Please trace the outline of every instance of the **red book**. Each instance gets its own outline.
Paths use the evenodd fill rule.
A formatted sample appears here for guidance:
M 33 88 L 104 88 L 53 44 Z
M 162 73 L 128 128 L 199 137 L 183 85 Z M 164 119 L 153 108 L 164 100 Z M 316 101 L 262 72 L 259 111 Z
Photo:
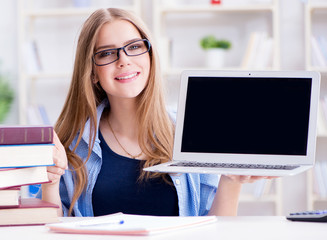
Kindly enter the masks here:
M 52 143 L 53 141 L 53 127 L 51 126 L 39 125 L 41 126 L 29 125 L 18 125 L 16 126 L 0 126 L 0 145 L 10 145 L 31 144 L 35 144 Z
M 211 0 L 211 4 L 221 4 L 221 0 Z
M 0 208 L 3 207 L 18 207 L 20 203 L 20 192 L 21 188 L 19 187 L 10 187 L 12 188 L 8 188 L 1 190 L 0 191 Z
M 47 173 L 47 167 L 45 166 L 41 166 L 39 167 L 17 168 L 0 168 L 0 190 L 5 189 L 10 187 L 28 185 L 44 183 L 49 181 Z
M 0 226 L 24 225 L 31 225 L 51 223 L 59 222 L 58 213 L 58 206 L 54 204 L 47 202 L 37 198 L 22 198 L 19 206 L 12 208 L 4 207 L 0 207 Z

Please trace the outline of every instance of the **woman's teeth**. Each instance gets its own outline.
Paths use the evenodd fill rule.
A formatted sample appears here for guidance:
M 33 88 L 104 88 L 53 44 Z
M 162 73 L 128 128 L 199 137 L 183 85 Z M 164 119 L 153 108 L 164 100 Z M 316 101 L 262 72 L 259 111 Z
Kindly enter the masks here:
M 122 80 L 123 80 L 135 77 L 137 74 L 138 73 L 134 73 L 123 77 L 118 77 L 115 79 Z

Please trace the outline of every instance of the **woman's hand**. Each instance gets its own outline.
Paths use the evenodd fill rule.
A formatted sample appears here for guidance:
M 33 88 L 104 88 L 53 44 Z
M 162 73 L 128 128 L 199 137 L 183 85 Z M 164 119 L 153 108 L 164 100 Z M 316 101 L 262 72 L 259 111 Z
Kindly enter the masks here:
M 226 177 L 230 180 L 236 183 L 242 183 L 240 184 L 248 183 L 252 183 L 258 180 L 263 179 L 271 179 L 276 178 L 278 177 L 270 176 L 258 176 L 240 175 L 222 175 L 222 178 Z
M 60 195 L 59 190 L 59 185 L 61 176 L 64 174 L 68 166 L 68 164 L 66 152 L 64 147 L 61 143 L 56 133 L 54 131 L 54 138 L 53 143 L 55 144 L 53 154 L 53 161 L 55 165 L 56 166 L 51 166 L 47 167 L 47 171 L 48 177 L 51 182 L 50 183 L 42 184 L 42 199 L 49 202 L 53 203 L 59 206 L 58 211 L 58 216 L 62 216 L 63 215 Z
M 242 184 L 247 183 L 252 183 L 258 180 L 263 179 L 271 179 L 276 177 L 257 176 L 227 175 L 222 175 L 220 178 L 219 184 L 214 201 L 209 212 L 209 215 L 224 216 L 236 216 L 237 214 L 239 198 L 240 193 Z
M 53 154 L 53 161 L 55 165 L 56 166 L 51 166 L 47 167 L 48 177 L 51 182 L 45 185 L 58 185 L 61 177 L 65 172 L 68 166 L 68 164 L 66 152 L 64 147 L 61 143 L 56 133 L 54 131 L 54 138 L 53 143 L 55 144 Z

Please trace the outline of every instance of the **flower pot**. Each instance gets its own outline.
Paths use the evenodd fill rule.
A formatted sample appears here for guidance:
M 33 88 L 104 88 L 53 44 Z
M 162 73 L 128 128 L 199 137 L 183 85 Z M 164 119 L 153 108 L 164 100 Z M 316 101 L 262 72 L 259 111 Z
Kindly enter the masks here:
M 214 48 L 206 50 L 206 67 L 215 69 L 222 68 L 224 65 L 226 50 L 219 48 Z

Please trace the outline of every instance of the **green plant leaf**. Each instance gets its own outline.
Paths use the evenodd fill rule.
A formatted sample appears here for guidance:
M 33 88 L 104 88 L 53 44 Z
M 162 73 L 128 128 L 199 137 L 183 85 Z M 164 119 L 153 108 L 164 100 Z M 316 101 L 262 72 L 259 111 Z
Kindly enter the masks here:
M 201 47 L 206 50 L 206 49 L 215 48 L 230 49 L 231 47 L 232 46 L 230 41 L 223 39 L 216 39 L 215 36 L 211 35 L 209 35 L 204 37 L 203 37 L 200 42 Z
M 2 123 L 5 119 L 9 111 L 14 98 L 14 93 L 8 82 L 3 75 L 0 75 L 0 123 Z

